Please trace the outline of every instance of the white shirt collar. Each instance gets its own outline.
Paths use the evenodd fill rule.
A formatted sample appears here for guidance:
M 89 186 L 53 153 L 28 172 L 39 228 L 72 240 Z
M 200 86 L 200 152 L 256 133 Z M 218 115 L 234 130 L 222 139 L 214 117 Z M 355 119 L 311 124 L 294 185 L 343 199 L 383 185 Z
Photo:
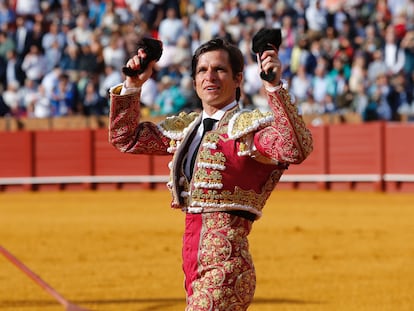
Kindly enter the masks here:
M 204 120 L 206 118 L 211 118 L 217 120 L 221 120 L 221 119 L 227 111 L 235 107 L 237 104 L 236 100 L 235 100 L 229 104 L 221 109 L 217 111 L 212 115 L 210 116 L 204 111 L 203 110 L 202 116 L 202 120 Z

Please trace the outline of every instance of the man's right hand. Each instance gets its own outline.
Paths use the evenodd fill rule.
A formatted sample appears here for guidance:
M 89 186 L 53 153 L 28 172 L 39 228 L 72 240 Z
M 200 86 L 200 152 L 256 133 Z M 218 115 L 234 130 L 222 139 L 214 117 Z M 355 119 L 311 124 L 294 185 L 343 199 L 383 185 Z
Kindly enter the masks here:
M 134 76 L 126 76 L 125 82 L 124 86 L 127 88 L 140 88 L 147 79 L 148 81 L 149 77 L 151 77 L 153 69 L 153 67 L 156 61 L 154 60 L 148 63 L 148 65 L 144 72 Z M 141 67 L 140 57 L 142 59 L 148 56 L 146 54 L 143 48 L 140 49 L 138 49 L 137 54 L 131 58 L 130 58 L 126 64 L 126 68 L 127 67 L 133 70 L 139 70 Z

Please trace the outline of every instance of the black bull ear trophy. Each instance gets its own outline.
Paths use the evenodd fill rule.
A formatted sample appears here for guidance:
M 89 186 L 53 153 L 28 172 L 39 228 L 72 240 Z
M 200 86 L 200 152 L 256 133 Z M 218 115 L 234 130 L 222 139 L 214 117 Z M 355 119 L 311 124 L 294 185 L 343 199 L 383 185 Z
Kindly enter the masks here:
M 252 51 L 257 54 L 259 54 L 259 63 L 260 61 L 260 57 L 264 51 L 268 50 L 279 49 L 282 40 L 281 31 L 279 28 L 262 28 L 255 34 L 252 40 Z M 273 81 L 275 78 L 275 72 L 266 72 L 262 71 L 259 76 L 264 80 L 269 81 Z
M 132 69 L 129 67 L 123 67 L 122 70 L 123 73 L 128 76 L 135 76 L 140 74 L 145 71 L 149 63 L 154 60 L 158 61 L 162 55 L 163 49 L 162 41 L 151 38 L 143 38 L 138 42 L 137 46 L 137 50 L 143 48 L 147 56 L 139 59 L 140 63 L 140 68 L 137 70 Z

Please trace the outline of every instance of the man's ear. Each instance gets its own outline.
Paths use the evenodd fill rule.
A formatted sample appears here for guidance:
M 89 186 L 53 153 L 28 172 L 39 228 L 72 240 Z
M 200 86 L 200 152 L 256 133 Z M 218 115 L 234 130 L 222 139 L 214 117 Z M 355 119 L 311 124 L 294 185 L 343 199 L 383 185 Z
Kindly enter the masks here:
M 238 85 L 238 87 L 241 87 L 241 83 L 243 78 L 243 74 L 244 73 L 240 72 L 236 74 L 234 78 L 234 80 Z

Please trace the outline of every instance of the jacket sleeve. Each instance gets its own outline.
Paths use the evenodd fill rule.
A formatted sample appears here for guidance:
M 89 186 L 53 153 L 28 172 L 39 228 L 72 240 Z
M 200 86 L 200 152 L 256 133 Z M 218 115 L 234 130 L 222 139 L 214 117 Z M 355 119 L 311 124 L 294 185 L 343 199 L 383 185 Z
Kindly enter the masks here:
M 268 99 L 268 103 L 274 118 L 273 122 L 269 125 L 257 131 L 254 136 L 254 146 L 261 155 L 275 163 L 298 164 L 305 160 L 313 149 L 313 142 L 311 132 L 306 126 L 302 117 L 298 114 L 298 110 L 295 104 L 291 102 L 290 96 L 287 90 L 282 88 L 272 91 L 267 91 Z
M 163 134 L 158 125 L 151 122 L 144 122 L 140 123 L 140 92 L 126 95 L 119 95 L 122 85 L 119 85 L 110 90 L 110 103 L 109 126 L 109 142 L 121 152 L 129 153 L 152 154 L 156 154 L 161 155 L 170 154 L 167 150 L 171 140 Z

